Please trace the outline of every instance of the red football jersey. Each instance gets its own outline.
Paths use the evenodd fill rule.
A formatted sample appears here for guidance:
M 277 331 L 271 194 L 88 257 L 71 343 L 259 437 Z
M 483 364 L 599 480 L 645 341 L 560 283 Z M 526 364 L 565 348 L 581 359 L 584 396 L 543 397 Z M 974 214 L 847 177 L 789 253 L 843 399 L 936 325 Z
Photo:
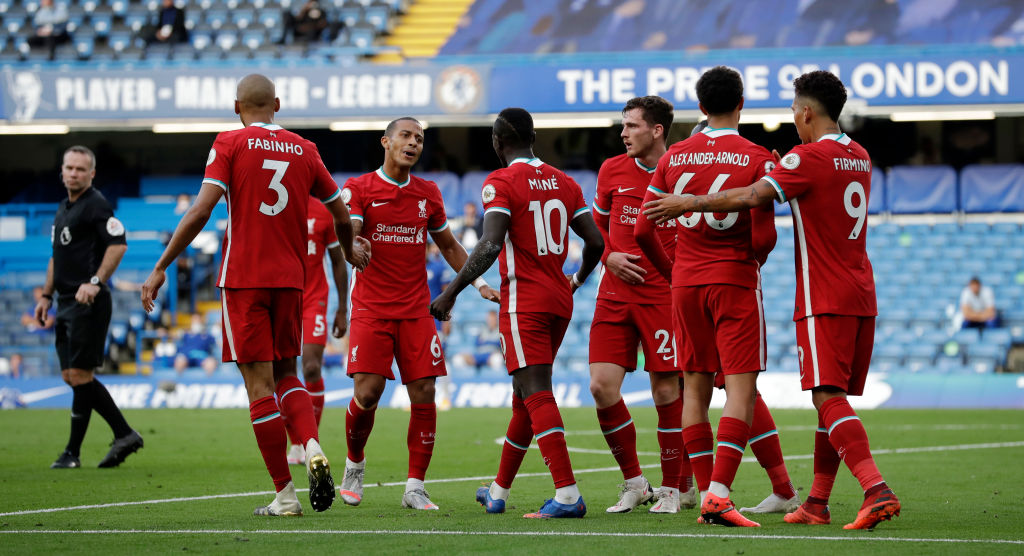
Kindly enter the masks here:
M 208 158 L 203 183 L 221 187 L 225 192 L 228 209 L 228 223 L 222 245 L 222 263 L 217 285 L 223 288 L 289 288 L 302 289 L 304 285 L 307 199 L 311 194 L 325 203 L 337 197 L 340 192 L 313 143 L 274 124 L 255 123 L 243 129 L 218 134 Z
M 304 295 L 304 306 L 310 306 L 317 302 L 322 302 L 326 306 L 329 293 L 328 289 L 327 270 L 324 262 L 327 249 L 341 245 L 335 234 L 333 218 L 329 211 L 313 197 L 309 197 L 309 202 L 307 218 L 307 241 Z
M 482 191 L 482 200 L 486 212 L 498 211 L 509 215 L 511 219 L 499 263 L 502 278 L 501 291 L 501 313 L 531 312 L 548 313 L 564 318 L 571 318 L 572 310 L 571 290 L 562 268 L 567 255 L 569 226 L 570 221 L 588 211 L 580 187 L 574 180 L 559 170 L 536 159 L 517 158 L 508 167 L 494 171 L 486 178 Z
M 642 256 L 634 263 L 646 270 L 643 284 L 635 285 L 627 284 L 610 272 L 604 271 L 599 287 L 598 298 L 622 302 L 645 304 L 671 304 L 671 292 L 669 283 L 654 267 L 634 238 L 634 229 L 637 218 L 643 218 L 642 203 L 655 168 L 646 168 L 637 159 L 622 154 L 604 161 L 599 171 L 596 195 L 593 205 L 593 211 L 609 218 L 609 241 L 605 248 L 605 257 L 612 252 L 621 252 Z M 666 252 L 673 253 L 676 237 L 676 221 L 672 220 L 658 227 L 658 235 Z
M 704 195 L 726 189 L 746 186 L 757 181 L 775 166 L 769 151 L 740 136 L 735 129 L 706 129 L 701 133 L 674 144 L 660 160 L 650 186 L 652 191 L 684 195 Z M 672 278 L 672 287 L 717 284 L 728 284 L 749 288 L 759 288 L 759 268 L 752 239 L 750 211 L 730 213 L 690 213 L 678 217 L 676 248 Z
M 430 293 L 427 284 L 426 259 L 426 233 L 443 231 L 448 225 L 444 204 L 436 183 L 412 176 L 402 184 L 387 176 L 382 169 L 348 180 L 342 193 L 342 199 L 348 204 L 352 219 L 363 221 L 361 235 L 371 242 L 371 262 L 364 271 L 353 276 L 352 305 L 352 317 L 366 317 L 388 319 L 407 319 L 429 316 Z
M 800 145 L 791 150 L 765 179 L 775 187 L 779 202 L 790 202 L 794 224 L 797 286 L 794 321 L 813 315 L 877 316 L 873 271 L 866 250 L 867 222 L 871 180 L 871 160 L 863 148 L 844 134 L 829 134 L 813 143 Z

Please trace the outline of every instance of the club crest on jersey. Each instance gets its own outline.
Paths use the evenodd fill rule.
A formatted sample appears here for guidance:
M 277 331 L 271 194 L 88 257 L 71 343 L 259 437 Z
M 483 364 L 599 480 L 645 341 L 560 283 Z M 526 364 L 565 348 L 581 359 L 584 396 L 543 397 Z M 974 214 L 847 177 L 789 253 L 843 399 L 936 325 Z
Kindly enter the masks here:
M 494 186 L 490 184 L 486 184 L 482 190 L 481 197 L 484 204 L 491 203 L 489 202 L 493 201 L 496 195 L 496 190 Z
M 790 153 L 783 157 L 780 163 L 783 167 L 787 169 L 792 170 L 796 169 L 800 164 L 801 160 L 798 154 L 794 153 Z
M 348 188 L 344 188 L 341 193 L 341 199 L 346 205 L 350 203 L 352 196 L 352 191 Z
M 66 246 L 72 241 L 72 237 L 69 229 L 66 225 L 61 231 L 60 236 L 60 240 L 61 244 Z
M 121 222 L 115 217 L 109 217 L 106 223 L 106 230 L 109 235 L 114 236 L 121 236 L 125 234 L 125 228 Z
M 356 362 L 357 360 L 357 352 L 359 345 L 352 347 L 351 352 L 350 358 L 350 362 Z
M 764 172 L 767 174 L 774 170 L 776 166 L 774 162 L 772 161 L 766 161 L 764 167 Z
M 418 202 L 419 215 L 417 216 L 420 218 L 427 218 L 427 214 L 426 207 L 427 199 L 423 199 Z
M 216 152 L 214 148 L 211 148 L 206 165 L 207 166 L 208 166 L 213 163 L 216 157 Z

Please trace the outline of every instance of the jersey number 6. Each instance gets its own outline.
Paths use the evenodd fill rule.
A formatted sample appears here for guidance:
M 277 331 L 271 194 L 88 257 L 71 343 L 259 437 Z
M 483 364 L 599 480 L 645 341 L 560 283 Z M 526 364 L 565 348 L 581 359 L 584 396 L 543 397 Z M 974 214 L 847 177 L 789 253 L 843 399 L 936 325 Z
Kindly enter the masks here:
M 283 211 L 287 204 L 289 199 L 288 191 L 282 183 L 282 180 L 290 162 L 264 159 L 262 167 L 264 169 L 274 170 L 274 174 L 268 187 L 278 195 L 277 201 L 272 206 L 262 202 L 259 208 L 259 212 L 266 215 L 271 216 L 277 215 Z

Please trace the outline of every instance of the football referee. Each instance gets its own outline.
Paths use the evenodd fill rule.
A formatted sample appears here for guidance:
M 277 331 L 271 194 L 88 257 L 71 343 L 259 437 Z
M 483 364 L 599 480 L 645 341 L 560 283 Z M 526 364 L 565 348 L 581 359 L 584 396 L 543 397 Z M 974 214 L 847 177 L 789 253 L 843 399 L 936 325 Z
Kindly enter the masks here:
M 56 323 L 56 347 L 64 381 L 73 388 L 70 438 L 64 451 L 50 468 L 80 468 L 79 452 L 93 409 L 108 422 L 115 436 L 108 453 L 98 467 L 116 467 L 129 455 L 143 446 L 143 438 L 130 427 L 107 390 L 94 376 L 94 370 L 103 363 L 104 347 L 112 310 L 112 300 L 107 284 L 126 251 L 125 228 L 115 217 L 105 197 L 92 186 L 95 170 L 95 154 L 85 146 L 72 146 L 64 152 L 61 175 L 69 197 L 59 205 L 51 233 L 52 251 L 43 293 L 35 309 L 35 319 L 43 321 L 56 294 L 58 307 Z

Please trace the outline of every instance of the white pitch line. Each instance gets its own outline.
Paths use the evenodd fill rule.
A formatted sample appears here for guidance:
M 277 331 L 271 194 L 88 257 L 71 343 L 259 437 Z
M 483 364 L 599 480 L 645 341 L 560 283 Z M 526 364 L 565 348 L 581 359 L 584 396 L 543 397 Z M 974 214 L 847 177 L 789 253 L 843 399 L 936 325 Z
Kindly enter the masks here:
M 0 530 L 0 534 L 74 534 L 97 535 L 141 534 L 164 535 L 170 534 L 181 535 L 257 535 L 373 535 L 474 536 L 586 537 L 645 538 L 727 539 L 734 540 L 748 539 L 772 541 L 812 540 L 817 541 L 845 541 L 968 544 L 995 544 L 1024 545 L 1024 540 L 1016 539 L 925 538 L 862 536 L 820 536 L 690 533 L 637 533 L 582 531 L 479 531 L 453 530 L 250 530 L 236 529 L 214 530 L 187 529 L 177 530 L 41 530 Z
M 273 491 L 254 492 L 211 495 L 109 503 L 14 511 L 0 513 L 0 517 L 28 515 L 80 510 L 97 509 L 154 504 L 197 501 L 216 499 L 275 495 Z M 877 449 L 872 451 L 873 455 L 923 453 L 931 452 L 1024 447 L 1024 441 L 919 447 L 892 449 Z M 494 475 L 485 476 L 464 477 L 426 480 L 425 483 L 435 484 L 478 481 L 491 481 Z M 574 470 L 574 474 L 582 474 L 619 471 L 619 466 L 602 467 Z M 363 488 L 400 486 L 404 486 L 406 481 L 369 484 Z M 549 472 L 519 473 L 516 478 L 549 477 Z M 787 455 L 785 460 L 804 460 L 813 458 L 813 454 Z M 645 464 L 641 468 L 657 468 L 661 464 Z M 748 457 L 743 459 L 744 462 L 755 462 L 756 458 Z M 300 493 L 309 489 L 295 489 Z

